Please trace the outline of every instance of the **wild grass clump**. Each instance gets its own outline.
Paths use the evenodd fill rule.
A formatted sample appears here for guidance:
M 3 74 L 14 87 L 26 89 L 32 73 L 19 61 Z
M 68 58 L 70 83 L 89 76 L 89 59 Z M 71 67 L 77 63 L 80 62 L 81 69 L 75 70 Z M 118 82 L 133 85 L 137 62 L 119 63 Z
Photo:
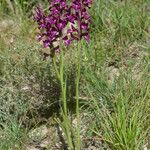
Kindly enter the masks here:
M 91 126 L 91 131 L 111 149 L 117 150 L 120 149 L 134 149 L 138 150 L 143 148 L 143 144 L 145 146 L 149 139 L 149 129 L 148 125 L 150 120 L 149 113 L 150 95 L 149 94 L 149 81 L 148 76 L 144 76 L 138 81 L 134 80 L 130 75 L 125 72 L 121 74 L 119 78 L 114 80 L 112 84 L 104 77 L 108 75 L 101 73 L 98 77 L 95 73 L 94 77 L 90 72 L 87 72 L 87 89 L 89 93 L 89 102 L 85 103 L 88 108 L 92 114 L 96 118 Z M 146 68 L 145 73 L 148 71 Z

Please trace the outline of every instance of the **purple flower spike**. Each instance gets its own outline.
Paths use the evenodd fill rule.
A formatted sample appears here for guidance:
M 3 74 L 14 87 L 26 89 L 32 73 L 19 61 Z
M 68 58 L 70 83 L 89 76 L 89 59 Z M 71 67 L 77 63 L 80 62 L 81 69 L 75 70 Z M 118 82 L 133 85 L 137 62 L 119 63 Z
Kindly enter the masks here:
M 72 18 L 74 18 L 73 22 L 76 22 L 72 24 L 74 24 L 75 25 L 71 25 L 74 27 L 70 27 L 73 29 L 68 31 L 70 32 L 68 33 L 70 33 L 72 38 L 74 38 L 74 40 L 81 40 L 82 37 L 84 37 L 84 38 L 87 42 L 89 41 L 89 37 L 88 32 L 90 21 L 90 16 L 88 14 L 87 9 L 90 8 L 91 4 L 92 4 L 92 0 L 72 0 L 72 3 L 70 7 L 72 13 L 71 14 L 68 18 L 70 18 L 69 22 L 70 20 L 71 24 L 72 22 Z M 82 36 L 84 35 L 86 34 L 86 36 Z
M 38 40 L 43 42 L 43 44 L 45 48 L 49 47 L 58 52 L 60 51 L 59 49 L 59 45 L 55 47 L 54 45 L 56 45 L 54 43 L 58 41 L 58 40 L 63 42 L 66 46 L 70 45 L 72 41 L 77 40 L 81 40 L 82 36 L 88 43 L 89 39 L 89 35 L 88 32 L 90 21 L 90 17 L 88 14 L 87 9 L 90 8 L 91 4 L 92 4 L 92 0 L 73 0 L 69 3 L 68 4 L 66 0 L 52 0 L 50 3 L 49 11 L 49 15 L 45 15 L 42 9 L 38 7 L 35 11 L 36 12 L 34 18 L 35 20 L 38 24 L 40 31 L 38 35 Z M 66 32 L 63 31 L 66 30 Z

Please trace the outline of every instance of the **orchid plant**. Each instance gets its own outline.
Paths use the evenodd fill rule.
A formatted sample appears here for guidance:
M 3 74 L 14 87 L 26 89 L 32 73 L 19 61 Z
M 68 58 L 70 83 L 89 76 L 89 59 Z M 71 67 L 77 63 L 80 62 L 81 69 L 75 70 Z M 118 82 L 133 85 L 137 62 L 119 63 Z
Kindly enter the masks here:
M 79 104 L 79 94 L 80 68 L 81 46 L 81 42 L 82 38 L 88 43 L 90 38 L 89 37 L 89 33 L 90 17 L 88 13 L 88 9 L 91 7 L 92 1 L 93 0 L 70 0 L 70 3 L 66 0 L 52 0 L 50 3 L 49 9 L 49 13 L 47 16 L 44 12 L 40 7 L 36 8 L 36 12 L 34 18 L 37 23 L 38 23 L 38 27 L 40 32 L 38 34 L 38 40 L 43 42 L 43 46 L 47 48 L 49 47 L 51 52 L 51 56 L 53 59 L 55 69 L 59 80 L 60 80 L 62 95 L 62 101 L 63 105 L 62 110 L 65 127 L 66 135 L 68 143 L 69 149 L 72 150 L 73 148 L 73 143 L 71 137 L 71 130 L 69 130 L 70 125 L 68 122 L 67 111 L 66 90 L 66 79 L 64 79 L 63 53 L 63 52 L 62 48 L 60 51 L 62 44 L 67 48 L 73 41 L 77 41 L 78 45 L 77 58 L 77 62 L 76 87 L 76 108 L 77 124 L 78 124 L 77 128 L 77 132 L 76 149 L 79 150 L 81 149 L 80 130 L 80 125 Z M 60 70 L 57 69 L 55 58 L 55 53 L 60 53 L 60 59 L 61 61 L 60 66 Z

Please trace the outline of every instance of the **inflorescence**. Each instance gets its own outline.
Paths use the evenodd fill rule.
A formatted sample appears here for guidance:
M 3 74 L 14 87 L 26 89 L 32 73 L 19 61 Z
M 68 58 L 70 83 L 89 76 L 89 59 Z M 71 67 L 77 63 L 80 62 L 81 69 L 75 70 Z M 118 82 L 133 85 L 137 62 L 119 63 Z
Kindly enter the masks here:
M 38 24 L 40 32 L 38 35 L 38 40 L 43 42 L 44 47 L 47 48 L 47 47 L 54 48 L 55 51 L 59 51 L 59 46 L 61 45 L 54 46 L 54 42 L 58 42 L 63 43 L 62 42 L 67 46 L 71 44 L 74 40 L 78 41 L 82 39 L 82 36 L 88 43 L 89 39 L 89 35 L 88 33 L 90 21 L 90 17 L 87 11 L 90 7 L 92 3 L 92 0 L 73 0 L 69 3 L 65 0 L 52 0 L 52 2 L 50 2 L 49 13 L 48 15 L 45 15 L 43 10 L 39 7 L 36 8 L 36 12 L 34 18 Z

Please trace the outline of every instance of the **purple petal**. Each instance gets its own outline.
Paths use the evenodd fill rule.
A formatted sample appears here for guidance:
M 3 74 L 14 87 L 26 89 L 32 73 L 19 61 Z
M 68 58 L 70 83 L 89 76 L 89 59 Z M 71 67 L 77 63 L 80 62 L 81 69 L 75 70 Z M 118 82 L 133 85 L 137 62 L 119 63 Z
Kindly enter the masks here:
M 86 30 L 88 29 L 88 23 L 86 23 L 82 22 L 81 25 L 81 29 Z
M 69 37 L 65 36 L 63 39 L 65 44 L 67 45 L 65 46 L 69 46 L 71 44 L 71 40 L 67 38 Z
M 48 40 L 44 40 L 46 41 L 43 41 L 43 44 L 44 48 L 48 48 L 50 44 Z
M 58 46 L 56 47 L 55 48 L 55 52 L 56 54 L 60 53 L 60 47 Z
M 83 36 L 87 43 L 88 41 L 89 43 L 90 38 L 88 33 L 84 33 Z

